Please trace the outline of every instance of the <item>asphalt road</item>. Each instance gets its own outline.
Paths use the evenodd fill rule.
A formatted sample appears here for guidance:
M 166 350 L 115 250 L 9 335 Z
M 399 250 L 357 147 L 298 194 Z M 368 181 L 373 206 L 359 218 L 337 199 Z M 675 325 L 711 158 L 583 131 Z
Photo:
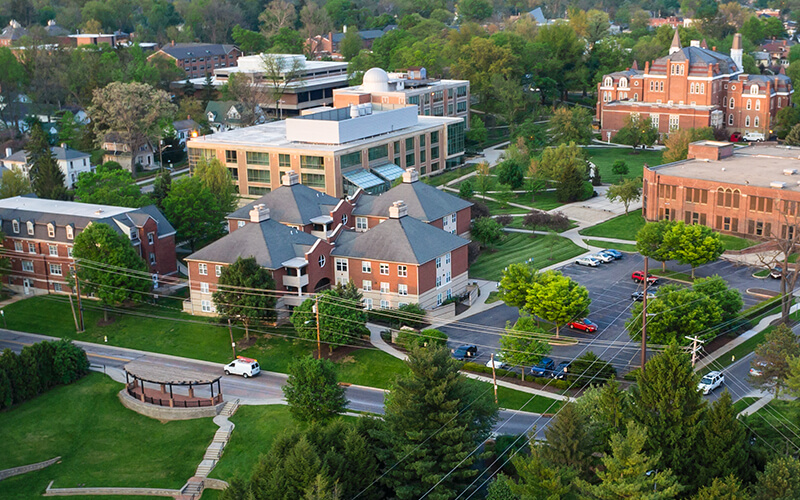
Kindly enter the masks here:
M 137 360 L 173 367 L 188 369 L 216 375 L 222 374 L 223 365 L 185 358 L 83 342 L 75 342 L 86 351 L 92 364 L 121 369 L 128 361 Z M 255 400 L 283 398 L 281 387 L 288 377 L 284 374 L 263 371 L 256 377 L 246 379 L 236 376 L 222 375 L 221 385 L 223 396 Z M 528 433 L 535 425 L 537 429 L 537 437 L 542 438 L 544 429 L 549 423 L 549 418 L 532 413 L 502 410 L 493 431 L 499 434 L 515 434 Z M 349 410 L 383 414 L 385 390 L 359 386 L 351 386 L 346 389 Z M 58 340 L 54 338 L 9 330 L 0 329 L 0 351 L 9 348 L 18 353 L 24 346 L 43 340 Z
M 590 350 L 603 359 L 607 360 L 621 373 L 626 373 L 640 364 L 640 343 L 631 340 L 624 327 L 625 322 L 630 318 L 632 304 L 631 293 L 642 289 L 642 285 L 632 282 L 631 272 L 643 269 L 643 257 L 637 254 L 626 254 L 623 259 L 591 268 L 569 263 L 561 268 L 562 273 L 574 279 L 587 288 L 592 302 L 588 317 L 599 326 L 598 332 L 592 334 L 562 329 L 562 333 L 580 340 L 577 345 L 553 346 L 550 355 L 557 363 L 562 360 L 572 359 Z M 503 304 L 466 319 L 463 324 L 454 324 L 439 328 L 449 336 L 451 348 L 463 344 L 475 344 L 479 346 L 479 355 L 476 362 L 487 363 L 490 353 L 499 351 L 499 333 L 496 329 L 505 327 L 507 322 L 514 323 L 519 316 L 518 310 Z M 703 277 L 718 275 L 724 278 L 730 286 L 741 291 L 745 309 L 763 300 L 746 293 L 749 288 L 762 288 L 778 292 L 779 280 L 752 278 L 753 268 L 733 264 L 727 261 L 721 260 L 696 268 L 696 276 Z M 740 397 L 752 391 L 746 380 L 750 361 L 740 360 L 725 371 L 728 386 L 734 396 Z M 691 272 L 690 266 L 682 266 L 674 262 L 669 262 L 668 269 L 687 273 Z M 651 260 L 651 266 L 659 264 Z M 660 285 L 669 282 L 662 279 Z

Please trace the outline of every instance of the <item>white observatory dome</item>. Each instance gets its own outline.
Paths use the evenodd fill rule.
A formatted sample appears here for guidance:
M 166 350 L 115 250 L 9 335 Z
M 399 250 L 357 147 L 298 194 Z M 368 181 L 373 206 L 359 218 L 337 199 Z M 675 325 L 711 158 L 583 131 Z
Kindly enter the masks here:
M 371 92 L 385 92 L 389 91 L 389 84 L 388 86 L 389 76 L 382 68 L 372 68 L 364 73 L 363 80 L 363 84 L 364 90 Z

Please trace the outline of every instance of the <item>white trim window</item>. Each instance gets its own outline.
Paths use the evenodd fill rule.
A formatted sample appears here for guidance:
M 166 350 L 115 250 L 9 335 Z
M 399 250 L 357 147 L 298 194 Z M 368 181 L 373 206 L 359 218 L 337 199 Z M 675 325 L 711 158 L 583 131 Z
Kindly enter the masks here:
M 381 282 L 380 287 L 380 292 L 383 293 L 390 293 L 390 284 L 387 282 Z
M 389 264 L 387 263 L 380 263 L 380 275 L 389 275 Z
M 200 291 L 201 293 L 208 294 L 209 292 L 209 283 L 201 282 L 200 285 Z
M 154 234 L 153 232 L 149 232 L 147 233 L 148 243 L 149 245 L 153 245 L 155 240 Z
M 441 257 L 437 257 L 436 260 L 436 269 L 440 269 L 442 266 L 442 261 Z
M 208 275 L 207 264 L 203 263 L 199 263 L 198 266 L 198 271 L 199 275 Z
M 58 246 L 56 245 L 48 245 L 48 249 L 50 257 L 51 256 L 58 256 Z
M 380 303 L 380 308 L 383 309 L 388 309 L 390 306 L 390 304 L 388 300 L 381 300 Z
M 346 259 L 336 258 L 335 261 L 336 271 L 343 272 L 347 272 L 348 270 L 348 260 Z
M 208 313 L 212 312 L 211 301 L 207 300 L 202 300 L 201 303 L 201 311 L 204 312 Z
M 451 262 L 451 253 L 447 253 L 445 256 L 445 262 L 446 264 L 450 264 Z
M 442 283 L 442 277 L 440 276 L 436 276 L 436 286 L 437 288 L 441 287 Z
M 398 295 L 403 296 L 407 296 L 408 294 L 408 286 L 405 284 L 399 284 L 398 287 Z
M 35 243 L 30 243 L 29 241 L 28 246 L 28 253 L 32 254 L 36 254 L 36 247 Z
M 755 110 L 757 110 L 757 111 L 761 109 L 760 103 L 761 101 L 757 99 L 755 102 Z
M 33 222 L 31 221 L 27 221 L 26 226 L 27 224 L 27 231 L 28 235 L 34 235 L 35 230 L 34 232 L 35 227 Z
M 437 306 L 441 305 L 443 301 L 442 295 L 440 292 L 437 296 Z
M 22 271 L 27 272 L 34 272 L 34 266 L 33 261 L 22 260 Z
M 23 247 L 22 242 L 16 241 L 14 243 L 14 247 L 16 252 L 23 252 Z
M 53 263 L 49 264 L 49 270 L 51 275 L 60 276 L 62 275 L 62 268 L 61 264 L 51 264 Z
M 364 309 L 368 310 L 372 310 L 373 306 L 373 299 L 369 298 L 365 298 L 364 301 Z
M 48 232 L 48 237 L 53 238 L 55 237 L 55 226 L 51 223 L 50 222 L 47 226 Z
M 446 274 L 445 279 L 445 284 L 449 284 L 451 281 L 451 273 L 449 270 Z
M 223 266 L 221 265 L 215 265 L 215 275 L 216 277 L 220 277 L 222 273 L 222 270 Z
M 361 230 L 366 231 L 368 228 L 368 219 L 365 217 L 356 217 L 355 225 L 356 229 L 357 230 Z
M 68 257 L 71 258 L 73 257 L 73 248 L 72 246 L 68 246 L 67 249 Z
M 12 219 L 12 229 L 15 234 L 19 234 L 20 230 L 20 225 L 18 220 L 14 219 L 13 221 Z
M 372 291 L 372 281 L 370 280 L 362 280 L 362 290 L 365 291 Z
M 322 268 L 324 267 L 326 263 L 326 259 L 324 255 L 320 255 L 318 258 L 318 264 L 320 268 Z
M 670 130 L 675 130 L 679 128 L 679 122 L 680 116 L 678 115 L 670 115 L 669 118 L 669 126 Z
M 149 255 L 149 260 L 151 265 L 155 265 L 156 263 L 156 255 L 154 252 L 150 252 Z
M 729 103 L 729 108 L 734 110 L 735 102 L 734 98 L 730 98 Z
M 407 277 L 408 275 L 407 270 L 407 266 L 405 265 L 398 265 L 398 270 L 397 270 L 399 278 L 400 277 Z
M 66 233 L 67 239 L 71 240 L 74 239 L 74 229 L 72 225 L 70 224 L 69 223 L 66 227 Z
M 371 262 L 369 261 L 362 261 L 362 273 L 372 273 L 372 269 Z
M 650 116 L 651 124 L 655 129 L 659 129 L 659 119 L 660 115 L 658 114 L 651 114 Z

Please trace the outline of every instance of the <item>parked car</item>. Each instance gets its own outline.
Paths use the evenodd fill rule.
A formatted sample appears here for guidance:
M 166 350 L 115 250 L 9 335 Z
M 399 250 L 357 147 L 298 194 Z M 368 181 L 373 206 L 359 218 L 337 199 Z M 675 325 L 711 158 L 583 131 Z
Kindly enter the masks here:
M 598 325 L 594 323 L 587 318 L 567 323 L 567 327 L 572 328 L 570 329 L 580 330 L 585 332 L 592 333 L 598 330 Z
M 774 279 L 781 279 L 782 277 L 783 272 L 782 271 L 782 267 L 778 266 L 774 266 L 770 271 L 770 272 L 769 276 Z
M 464 360 L 468 358 L 474 358 L 477 356 L 478 350 L 477 346 L 473 345 L 463 345 L 451 350 L 452 356 L 456 359 L 460 360 Z
M 742 135 L 739 131 L 732 133 L 730 137 L 730 142 L 738 142 L 742 141 Z
M 224 367 L 224 373 L 227 375 L 240 375 L 245 378 L 257 375 L 260 371 L 260 367 L 257 360 L 240 356 L 237 356 L 237 358 Z
M 492 368 L 493 363 L 495 369 L 504 369 L 508 368 L 508 364 L 504 362 L 502 357 L 502 353 L 495 354 L 493 361 L 490 357 L 485 366 L 488 368 Z
M 724 384 L 724 375 L 719 371 L 712 371 L 703 376 L 698 386 L 698 390 L 702 391 L 705 396 L 717 388 Z
M 631 299 L 635 301 L 640 301 L 640 302 L 644 300 L 644 291 L 636 291 L 631 294 Z M 647 300 L 651 300 L 656 298 L 656 295 L 652 292 L 648 291 L 647 294 Z
M 642 283 L 644 280 L 644 271 L 634 271 L 631 276 L 633 280 L 638 283 Z M 656 277 L 648 273 L 647 278 L 648 285 L 654 285 L 658 283 L 659 279 Z
M 571 361 L 561 361 L 557 366 L 553 372 L 552 377 L 558 379 L 563 379 L 569 371 L 571 365 Z
M 749 142 L 761 142 L 765 140 L 764 134 L 759 132 L 746 132 L 742 137 L 743 140 Z
M 535 377 L 545 377 L 551 375 L 555 369 L 555 363 L 552 359 L 548 357 L 543 357 L 538 364 L 531 368 L 530 374 Z
M 584 257 L 576 260 L 575 263 L 579 265 L 591 267 L 595 267 L 599 266 L 600 262 L 600 261 L 592 257 Z
M 616 260 L 623 259 L 624 255 L 621 251 L 614 249 L 605 249 L 598 253 L 602 254 L 605 254 L 610 255 Z
M 761 377 L 763 374 L 763 369 L 767 366 L 767 362 L 764 360 L 756 360 L 752 362 L 749 372 L 750 375 L 756 377 Z
M 606 254 L 602 252 L 598 252 L 598 253 L 590 255 L 589 257 L 598 260 L 603 263 L 608 263 L 614 261 L 615 259 L 614 257 L 608 254 Z

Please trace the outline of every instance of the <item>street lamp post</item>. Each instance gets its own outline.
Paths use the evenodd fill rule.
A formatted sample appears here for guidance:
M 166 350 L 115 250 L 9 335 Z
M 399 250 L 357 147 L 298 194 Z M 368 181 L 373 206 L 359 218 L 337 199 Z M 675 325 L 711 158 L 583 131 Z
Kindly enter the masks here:
M 172 147 L 172 143 L 165 146 L 162 138 L 159 142 L 159 159 L 160 169 L 163 170 L 163 151 L 168 148 Z

